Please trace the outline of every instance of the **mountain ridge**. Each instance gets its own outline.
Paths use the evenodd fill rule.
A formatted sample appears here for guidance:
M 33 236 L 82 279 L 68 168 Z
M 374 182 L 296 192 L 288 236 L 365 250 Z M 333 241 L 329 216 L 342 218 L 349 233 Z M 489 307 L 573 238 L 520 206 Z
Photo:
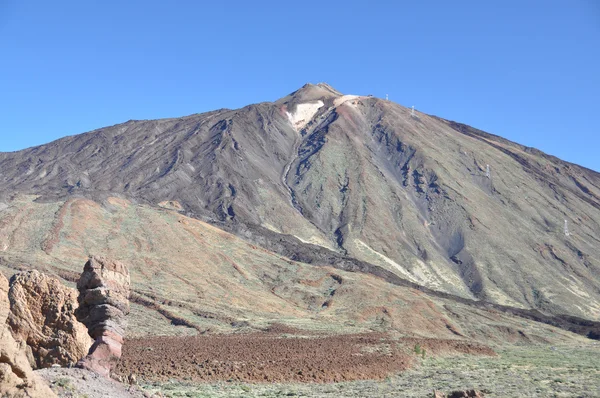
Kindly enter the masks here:
M 294 239 L 375 265 L 411 282 L 451 294 L 523 308 L 535 308 L 554 314 L 571 314 L 598 320 L 599 294 L 600 174 L 462 124 L 412 111 L 399 105 L 369 96 L 345 96 L 326 85 L 308 85 L 274 102 L 265 102 L 234 110 L 221 110 L 179 118 L 127 122 L 18 152 L 0 153 L 0 198 L 6 199 L 16 192 L 40 195 L 41 201 L 81 196 L 99 200 L 116 195 L 156 206 L 175 201 L 183 213 L 218 224 L 240 236 L 273 247 L 270 231 L 283 240 Z M 304 258 L 313 250 L 300 244 L 291 245 Z M 568 219 L 572 236 L 562 236 L 562 221 Z M 519 226 L 523 240 L 514 236 L 514 226 Z M 316 254 L 313 262 L 328 261 Z M 486 177 L 486 164 L 491 166 L 491 176 Z

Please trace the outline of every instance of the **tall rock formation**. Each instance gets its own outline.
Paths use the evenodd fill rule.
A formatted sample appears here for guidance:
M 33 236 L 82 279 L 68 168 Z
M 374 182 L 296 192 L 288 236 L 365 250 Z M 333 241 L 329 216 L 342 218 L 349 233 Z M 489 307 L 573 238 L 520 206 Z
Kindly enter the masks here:
M 7 280 L 0 272 L 0 396 L 5 397 L 12 397 L 51 398 L 56 396 L 50 389 L 44 381 L 34 374 L 26 355 L 26 343 L 23 341 L 17 341 L 11 333 L 10 328 L 5 324 L 10 311 L 8 296 L 9 285 Z
M 86 263 L 82 274 L 77 284 L 79 291 L 79 307 L 76 312 L 78 319 L 87 326 L 89 335 L 95 340 L 87 356 L 78 362 L 78 366 L 91 370 L 101 375 L 108 377 L 120 358 L 122 345 L 126 327 L 126 316 L 129 312 L 130 277 L 128 267 L 120 262 L 101 257 L 92 256 Z
M 11 310 L 7 321 L 15 337 L 26 342 L 30 353 L 30 361 L 33 368 L 45 368 L 55 364 L 66 366 L 77 361 L 87 353 L 92 342 L 88 335 L 86 327 L 75 318 L 75 310 L 78 306 L 76 290 L 65 286 L 57 279 L 34 270 L 15 274 L 11 280 L 8 296 L 11 304 Z

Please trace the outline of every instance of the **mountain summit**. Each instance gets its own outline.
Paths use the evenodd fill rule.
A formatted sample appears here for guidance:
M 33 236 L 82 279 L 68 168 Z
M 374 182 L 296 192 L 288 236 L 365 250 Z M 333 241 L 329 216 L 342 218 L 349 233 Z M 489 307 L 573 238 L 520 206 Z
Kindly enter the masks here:
M 521 308 L 533 308 L 555 314 L 570 314 L 599 321 L 600 315 L 600 174 L 473 128 L 416 111 L 372 96 L 342 94 L 326 84 L 308 85 L 274 102 L 252 105 L 236 110 L 222 110 L 172 119 L 131 121 L 12 153 L 0 153 L 0 200 L 9 203 L 16 194 L 36 195 L 41 202 L 82 196 L 101 203 L 114 195 L 144 204 L 171 208 L 189 216 L 208 221 L 243 238 L 294 259 L 384 275 L 457 296 Z M 0 247 L 11 251 L 9 238 Z

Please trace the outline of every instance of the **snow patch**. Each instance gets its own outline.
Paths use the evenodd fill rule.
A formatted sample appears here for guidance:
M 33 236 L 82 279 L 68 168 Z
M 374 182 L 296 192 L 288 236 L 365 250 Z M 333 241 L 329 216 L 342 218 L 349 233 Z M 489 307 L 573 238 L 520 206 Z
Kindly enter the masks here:
M 286 112 L 288 119 L 296 131 L 301 130 L 314 116 L 318 111 L 324 104 L 320 99 L 319 101 L 307 103 L 297 104 L 294 113 Z

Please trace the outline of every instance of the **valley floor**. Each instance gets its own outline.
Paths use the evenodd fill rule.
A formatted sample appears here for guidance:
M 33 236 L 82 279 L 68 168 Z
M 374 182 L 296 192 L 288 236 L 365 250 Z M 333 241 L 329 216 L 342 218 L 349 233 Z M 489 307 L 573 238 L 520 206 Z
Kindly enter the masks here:
M 449 356 L 420 358 L 413 368 L 388 377 L 380 381 L 357 381 L 325 384 L 313 383 L 250 383 L 228 382 L 197 383 L 172 379 L 168 381 L 140 382 L 140 388 L 149 393 L 159 392 L 169 397 L 431 397 L 434 388 L 445 392 L 475 388 L 484 392 L 486 397 L 600 397 L 600 343 L 591 342 L 587 345 L 559 346 L 537 345 L 509 346 L 495 349 L 499 356 L 476 356 L 457 354 Z

